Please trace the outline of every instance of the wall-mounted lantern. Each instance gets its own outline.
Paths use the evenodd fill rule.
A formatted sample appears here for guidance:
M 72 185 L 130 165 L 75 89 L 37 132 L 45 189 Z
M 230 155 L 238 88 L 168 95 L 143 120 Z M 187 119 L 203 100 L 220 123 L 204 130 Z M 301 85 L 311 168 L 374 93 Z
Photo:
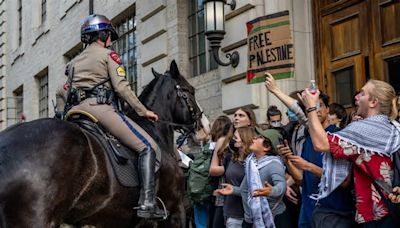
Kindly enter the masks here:
M 222 66 L 227 66 L 231 65 L 235 68 L 239 62 L 239 52 L 235 51 L 231 53 L 227 53 L 226 56 L 230 61 L 226 63 L 221 61 L 219 57 L 219 50 L 221 46 L 221 42 L 223 39 L 225 34 L 224 23 L 224 4 L 230 5 L 232 10 L 234 10 L 236 6 L 236 0 L 231 0 L 231 4 L 227 4 L 225 0 L 205 0 L 204 3 L 205 7 L 206 29 L 205 35 L 209 41 L 215 61 Z

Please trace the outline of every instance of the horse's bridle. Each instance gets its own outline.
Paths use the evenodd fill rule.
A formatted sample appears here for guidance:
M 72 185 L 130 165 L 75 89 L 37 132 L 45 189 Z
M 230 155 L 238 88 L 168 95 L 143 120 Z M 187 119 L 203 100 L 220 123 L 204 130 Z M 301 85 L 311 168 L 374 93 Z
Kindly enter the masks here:
M 183 90 L 181 86 L 178 83 L 175 87 L 175 88 L 177 92 L 177 96 L 184 101 L 188 108 L 193 122 L 192 124 L 184 124 L 176 123 L 168 121 L 160 120 L 158 121 L 178 128 L 177 130 L 181 133 L 187 132 L 191 131 L 187 129 L 196 129 L 198 123 L 202 116 L 203 112 L 198 108 L 196 109 L 190 101 L 186 91 Z M 196 110 L 200 110 L 197 113 Z

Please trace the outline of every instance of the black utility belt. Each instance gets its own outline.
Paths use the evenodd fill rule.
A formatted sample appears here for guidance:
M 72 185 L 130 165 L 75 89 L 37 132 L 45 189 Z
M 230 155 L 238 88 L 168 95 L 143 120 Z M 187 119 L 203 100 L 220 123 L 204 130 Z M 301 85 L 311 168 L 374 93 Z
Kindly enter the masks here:
M 70 97 L 70 102 L 75 105 L 79 104 L 81 102 L 86 99 L 91 98 L 96 98 L 98 104 L 110 104 L 114 101 L 115 97 L 115 93 L 113 91 L 103 87 L 100 87 L 90 90 L 81 89 L 77 88 L 73 88 L 71 89 L 69 99 Z

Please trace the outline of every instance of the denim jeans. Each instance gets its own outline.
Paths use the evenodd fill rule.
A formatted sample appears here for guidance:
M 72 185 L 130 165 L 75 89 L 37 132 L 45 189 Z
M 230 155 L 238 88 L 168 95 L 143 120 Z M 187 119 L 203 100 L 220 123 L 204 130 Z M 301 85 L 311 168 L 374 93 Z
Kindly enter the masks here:
M 207 205 L 198 204 L 194 204 L 194 217 L 196 228 L 207 228 L 208 216 L 207 209 Z

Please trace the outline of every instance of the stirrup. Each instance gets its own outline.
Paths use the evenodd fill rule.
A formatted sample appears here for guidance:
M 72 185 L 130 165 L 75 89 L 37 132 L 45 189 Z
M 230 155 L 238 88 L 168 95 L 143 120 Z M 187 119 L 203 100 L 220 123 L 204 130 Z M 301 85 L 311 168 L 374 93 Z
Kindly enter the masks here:
M 133 207 L 134 210 L 137 210 L 137 213 L 143 215 L 138 217 L 140 217 L 145 219 L 156 220 L 166 220 L 169 214 L 163 201 L 159 197 L 155 197 L 161 202 L 163 209 L 162 208 L 163 214 L 159 216 L 155 216 L 158 215 L 157 210 L 160 210 L 161 212 L 161 209 L 158 209 L 157 205 L 155 203 L 154 207 L 154 211 L 150 212 L 151 211 L 141 211 L 141 209 L 140 205 L 136 207 Z

